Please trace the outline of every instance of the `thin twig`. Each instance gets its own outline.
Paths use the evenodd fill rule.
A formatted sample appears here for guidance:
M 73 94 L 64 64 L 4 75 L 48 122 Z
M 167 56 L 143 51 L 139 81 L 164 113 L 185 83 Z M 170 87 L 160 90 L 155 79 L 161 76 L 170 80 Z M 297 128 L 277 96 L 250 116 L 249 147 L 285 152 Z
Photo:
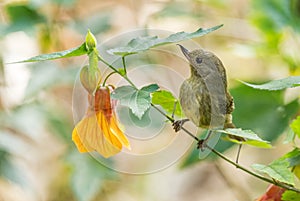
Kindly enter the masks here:
M 98 55 L 98 57 L 99 61 L 100 61 L 106 65 L 114 71 L 114 72 L 118 74 L 122 77 L 132 86 L 137 89 L 136 85 L 127 77 L 127 74 L 124 75 L 117 70 L 118 69 L 114 67 L 103 59 Z
M 266 182 L 271 183 L 275 185 L 295 192 L 300 193 L 300 189 L 295 188 L 289 185 L 283 183 L 277 182 L 271 179 L 267 178 L 249 170 L 246 168 L 232 161 L 224 155 L 219 152 L 216 150 L 212 148 L 207 145 L 205 147 L 212 151 L 215 154 L 229 163 L 235 166 L 239 169 L 243 170 L 243 171 L 248 173 L 249 174 Z

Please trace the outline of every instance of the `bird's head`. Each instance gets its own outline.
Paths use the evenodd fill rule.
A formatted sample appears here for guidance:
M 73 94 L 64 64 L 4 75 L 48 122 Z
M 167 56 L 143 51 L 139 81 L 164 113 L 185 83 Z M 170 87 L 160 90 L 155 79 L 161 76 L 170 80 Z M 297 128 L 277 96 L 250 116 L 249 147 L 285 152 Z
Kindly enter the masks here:
M 192 70 L 192 72 L 194 72 L 202 75 L 206 75 L 206 74 L 215 70 L 216 70 L 216 67 L 214 63 L 214 60 L 218 58 L 212 53 L 201 49 L 196 49 L 192 51 L 187 50 L 186 48 L 179 44 L 178 45 L 182 52 L 189 62 Z

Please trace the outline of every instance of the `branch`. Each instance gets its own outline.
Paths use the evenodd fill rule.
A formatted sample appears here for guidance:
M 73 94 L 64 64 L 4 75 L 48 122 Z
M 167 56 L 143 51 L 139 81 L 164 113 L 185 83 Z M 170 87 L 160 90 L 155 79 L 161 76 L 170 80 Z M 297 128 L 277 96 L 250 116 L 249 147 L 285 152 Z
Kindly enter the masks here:
M 251 171 L 237 163 L 236 163 L 228 158 L 227 157 L 216 150 L 212 148 L 207 145 L 205 145 L 205 147 L 212 151 L 215 154 L 229 163 L 235 166 L 239 169 L 240 169 L 249 174 L 255 177 L 264 181 L 275 185 L 283 188 L 289 190 L 299 193 L 300 193 L 300 189 L 295 188 L 291 186 L 280 182 L 276 182 L 276 181 L 266 177 L 260 175 L 256 173 Z

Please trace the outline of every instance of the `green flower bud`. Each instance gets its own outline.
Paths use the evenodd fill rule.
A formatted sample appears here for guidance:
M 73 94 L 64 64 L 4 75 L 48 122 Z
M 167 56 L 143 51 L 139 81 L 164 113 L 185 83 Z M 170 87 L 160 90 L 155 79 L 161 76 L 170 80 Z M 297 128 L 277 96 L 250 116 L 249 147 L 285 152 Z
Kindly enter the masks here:
M 81 70 L 80 75 L 80 79 L 81 83 L 86 90 L 91 94 L 95 91 L 98 86 L 98 82 L 99 83 L 101 78 L 100 71 L 97 67 L 97 70 L 93 69 L 93 71 L 91 71 L 88 65 L 85 65 Z
M 87 50 L 90 52 L 91 51 L 95 48 L 96 48 L 97 44 L 97 42 L 95 36 L 89 31 L 91 30 L 88 30 L 85 41 Z

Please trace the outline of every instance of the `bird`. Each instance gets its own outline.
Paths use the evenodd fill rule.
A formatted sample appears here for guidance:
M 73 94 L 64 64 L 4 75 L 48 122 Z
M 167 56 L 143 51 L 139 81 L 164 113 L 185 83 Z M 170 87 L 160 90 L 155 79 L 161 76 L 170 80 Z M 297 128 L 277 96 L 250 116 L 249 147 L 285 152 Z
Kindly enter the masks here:
M 210 130 L 211 131 L 219 129 L 236 128 L 232 121 L 232 113 L 234 109 L 234 101 L 232 96 L 228 90 L 226 72 L 225 68 L 221 60 L 212 52 L 202 49 L 197 49 L 190 51 L 181 45 L 178 44 L 183 54 L 190 64 L 190 77 L 184 80 L 180 88 L 179 97 L 179 101 L 184 114 L 188 119 L 177 120 L 173 124 L 175 131 L 178 132 L 186 121 L 191 121 L 198 127 Z M 243 141 L 242 137 L 232 136 L 228 136 L 239 141 Z M 212 132 L 209 132 L 208 139 Z

